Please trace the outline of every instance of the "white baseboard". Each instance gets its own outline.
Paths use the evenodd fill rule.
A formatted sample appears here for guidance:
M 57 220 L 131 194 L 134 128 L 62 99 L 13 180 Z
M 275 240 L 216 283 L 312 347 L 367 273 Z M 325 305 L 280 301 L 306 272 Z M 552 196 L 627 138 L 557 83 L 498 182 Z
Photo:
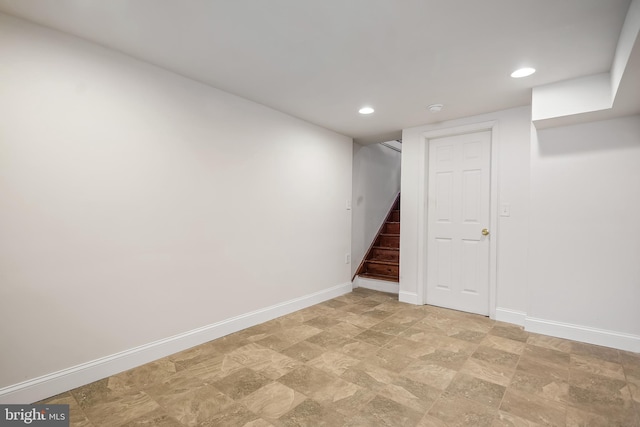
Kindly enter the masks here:
M 607 330 L 542 319 L 530 317 L 526 317 L 525 322 L 525 330 L 536 333 L 593 344 L 634 352 L 640 353 L 640 336 Z
M 241 330 L 351 292 L 353 285 L 349 282 L 311 294 L 241 315 L 199 328 L 88 362 L 12 385 L 0 389 L 0 404 L 21 404 L 32 403 L 49 397 L 150 362 Z
M 399 301 L 402 302 L 411 304 L 416 305 L 423 305 L 418 301 L 418 297 L 417 293 L 403 291 L 399 291 Z
M 520 311 L 502 308 L 496 308 L 495 316 L 495 320 L 515 324 L 521 326 L 525 326 L 526 313 Z
M 399 294 L 399 284 L 396 282 L 392 282 L 367 278 L 363 278 L 359 276 L 357 276 L 354 281 L 354 287 L 360 287 L 364 288 L 383 292 L 390 293 Z

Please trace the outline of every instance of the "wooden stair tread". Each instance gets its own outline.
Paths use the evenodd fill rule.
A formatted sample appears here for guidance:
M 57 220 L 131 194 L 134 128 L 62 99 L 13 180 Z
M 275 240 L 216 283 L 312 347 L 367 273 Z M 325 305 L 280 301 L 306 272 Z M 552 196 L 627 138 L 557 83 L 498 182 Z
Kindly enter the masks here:
M 397 237 L 401 236 L 400 235 L 399 233 L 381 233 L 378 235 L 382 236 Z
M 373 279 L 389 281 L 394 282 L 399 282 L 399 278 L 395 276 L 380 275 L 367 273 L 362 273 L 357 276 L 359 276 L 365 278 L 369 278 Z
M 395 247 L 376 246 L 373 246 L 372 249 L 389 250 L 395 251 L 399 251 L 399 248 Z
M 398 266 L 399 264 L 399 262 L 390 261 L 388 260 L 377 259 L 373 258 L 375 259 L 368 259 L 364 262 L 371 263 L 387 265 L 391 265 Z

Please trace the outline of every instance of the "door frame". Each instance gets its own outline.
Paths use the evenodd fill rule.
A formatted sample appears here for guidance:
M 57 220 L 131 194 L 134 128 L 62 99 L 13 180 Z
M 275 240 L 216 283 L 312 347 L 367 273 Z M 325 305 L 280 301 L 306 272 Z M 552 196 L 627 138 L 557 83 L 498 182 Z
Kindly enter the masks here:
M 424 305 L 427 298 L 427 276 L 426 271 L 428 228 L 428 190 L 427 179 L 429 175 L 429 144 L 432 139 L 487 131 L 491 131 L 490 146 L 490 211 L 489 216 L 490 220 L 489 227 L 490 231 L 489 252 L 489 317 L 494 319 L 496 311 L 497 277 L 497 257 L 498 225 L 498 158 L 499 130 L 498 121 L 494 120 L 467 125 L 445 128 L 423 132 L 421 136 L 420 148 L 422 152 L 422 160 L 419 170 L 418 215 L 419 220 L 418 229 L 418 244 L 417 253 L 418 257 L 417 286 L 418 303 Z

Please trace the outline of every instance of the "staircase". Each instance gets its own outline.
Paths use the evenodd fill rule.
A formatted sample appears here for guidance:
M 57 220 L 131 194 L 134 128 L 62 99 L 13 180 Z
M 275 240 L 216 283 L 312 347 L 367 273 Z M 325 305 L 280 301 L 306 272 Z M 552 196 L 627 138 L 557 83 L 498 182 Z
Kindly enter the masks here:
M 400 195 L 399 193 L 389 212 L 384 223 L 378 233 L 357 271 L 356 275 L 361 277 L 395 282 L 399 282 L 399 254 L 400 232 Z

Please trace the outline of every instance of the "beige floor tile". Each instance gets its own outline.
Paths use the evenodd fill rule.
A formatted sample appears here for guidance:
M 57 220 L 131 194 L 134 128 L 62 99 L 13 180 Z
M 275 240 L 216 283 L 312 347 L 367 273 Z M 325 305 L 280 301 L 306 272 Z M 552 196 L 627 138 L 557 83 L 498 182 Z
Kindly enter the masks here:
M 384 346 L 382 347 L 398 354 L 405 355 L 414 358 L 418 358 L 424 355 L 432 353 L 438 348 L 434 346 L 436 345 L 411 340 L 400 337 L 396 337 Z
M 616 396 L 626 399 L 630 399 L 630 393 L 626 380 L 595 374 L 588 371 L 575 370 L 571 370 L 569 379 L 568 381 L 570 385 L 578 387 L 597 393 L 605 395 Z
M 516 341 L 523 342 L 527 342 L 530 334 L 521 327 L 504 323 L 496 323 L 493 327 L 489 332 L 490 335 L 498 336 L 504 338 Z
M 365 363 L 362 363 L 354 367 L 348 369 L 342 374 L 341 378 L 365 388 L 376 391 L 397 380 L 400 375 L 396 373 L 377 366 Z
M 407 326 L 397 323 L 392 322 L 387 319 L 377 324 L 370 328 L 373 331 L 381 332 L 382 333 L 391 335 L 396 336 L 409 328 Z
M 392 313 L 388 311 L 378 309 L 378 307 L 375 307 L 375 308 L 367 310 L 361 313 L 363 316 L 368 317 L 382 321 L 386 319 L 391 316 Z
M 416 427 L 448 427 L 447 423 L 444 421 L 440 419 L 433 417 L 432 415 L 426 414 L 417 425 Z
M 301 364 L 301 362 L 262 346 L 253 343 L 244 346 L 228 354 L 231 359 L 271 379 L 276 379 L 289 372 L 297 366 Z
M 561 403 L 549 400 L 530 394 L 511 389 L 507 389 L 500 407 L 501 412 L 502 411 L 545 426 L 565 426 L 566 406 Z
M 500 350 L 519 355 L 522 354 L 525 348 L 525 343 L 518 341 L 506 338 L 501 337 L 496 335 L 486 335 L 480 343 L 480 345 Z
M 361 410 L 364 405 L 365 405 L 375 397 L 376 393 L 369 389 L 359 386 L 355 388 L 347 382 L 347 385 L 342 387 L 343 393 L 332 396 L 330 392 L 325 399 L 316 398 L 315 400 L 327 407 L 327 408 L 340 413 L 348 417 L 353 416 Z
M 310 326 L 320 329 L 326 330 L 339 323 L 340 321 L 335 318 L 335 316 L 320 315 L 313 318 L 303 323 Z
M 346 370 L 362 362 L 358 359 L 354 358 L 337 351 L 328 351 L 307 362 L 308 366 L 314 367 L 338 376 L 342 375 Z
M 406 330 L 399 334 L 399 338 L 400 337 L 417 342 L 429 344 L 433 342 L 434 336 L 434 329 L 425 329 L 419 328 L 416 324 Z
M 464 364 L 460 370 L 460 372 L 465 373 L 484 380 L 503 386 L 508 386 L 515 371 L 515 369 L 511 369 L 482 360 L 473 358 L 469 358 Z
M 362 328 L 367 329 L 375 325 L 381 321 L 371 317 L 364 316 L 351 312 L 345 316 L 340 320 L 349 323 Z M 362 307 L 362 311 L 360 312 L 366 311 L 366 308 Z
M 571 349 L 571 353 L 577 355 L 593 357 L 604 360 L 610 362 L 617 363 L 621 363 L 620 355 L 617 349 L 579 342 L 572 342 Z
M 499 411 L 491 426 L 494 427 L 543 427 L 543 425 L 534 422 L 503 411 Z
M 556 372 L 555 374 L 551 369 L 546 369 L 545 365 L 533 365 L 532 362 L 522 361 L 516 370 L 509 386 L 510 388 L 541 397 L 549 400 L 562 401 L 569 391 L 568 374 L 564 378 Z M 534 366 L 539 368 L 535 370 Z
M 331 374 L 319 369 L 309 366 L 303 365 L 297 367 L 291 372 L 282 377 L 277 381 L 307 396 L 312 397 L 316 391 L 324 389 L 328 387 L 338 380 L 339 378 Z
M 272 381 L 270 379 L 248 368 L 243 368 L 213 383 L 215 387 L 233 399 L 240 399 L 252 393 Z
M 347 419 L 344 415 L 339 412 L 319 404 L 311 399 L 307 399 L 290 411 L 278 419 L 279 425 L 283 427 L 332 427 L 344 425 Z
M 402 375 L 406 377 L 429 385 L 441 390 L 443 390 L 447 388 L 457 373 L 456 371 L 433 363 L 421 361 L 416 361 L 402 371 Z
M 570 364 L 570 355 L 569 353 L 534 345 L 526 345 L 524 350 L 521 356 L 521 360 L 530 360 L 538 362 L 552 368 L 568 368 Z
M 267 419 L 276 419 L 287 413 L 305 400 L 306 396 L 278 382 L 273 382 L 259 389 L 242 399 L 242 403 L 253 412 Z
M 332 332 L 324 331 L 307 339 L 306 338 L 306 342 L 316 345 L 326 350 L 334 350 L 339 349 L 345 345 L 356 342 L 355 340 Z
M 271 423 L 261 418 L 247 422 L 241 427 L 272 427 L 275 426 Z
M 115 397 L 103 400 L 90 406 L 83 408 L 83 410 L 90 422 L 96 425 L 108 427 L 122 425 L 161 408 L 148 394 L 138 391 L 130 391 Z
M 183 427 L 184 425 L 166 413 L 162 410 L 156 410 L 142 416 L 131 421 L 125 423 L 120 427 Z
M 599 415 L 616 422 L 628 425 L 633 425 L 636 420 L 638 413 L 635 403 L 631 398 L 627 385 L 617 390 L 617 387 L 622 384 L 616 380 L 604 377 L 597 381 L 595 374 L 591 379 L 585 378 L 580 387 L 576 385 L 570 385 L 567 395 L 563 399 L 569 406 L 584 412 Z
M 401 376 L 395 379 L 384 387 L 377 393 L 381 396 L 385 397 L 403 405 L 418 411 L 424 413 L 429 409 L 442 393 L 442 391 L 429 385 Z
M 116 391 L 121 390 L 139 390 L 152 385 L 160 383 L 172 375 L 176 373 L 176 368 L 174 363 L 167 358 L 164 358 L 127 371 L 109 378 L 108 383 L 108 387 L 112 390 Z
M 345 306 L 349 304 L 347 302 L 343 302 L 337 299 L 332 299 L 317 305 L 325 306 L 333 309 L 337 309 Z
M 53 397 L 43 402 L 69 404 L 73 427 L 128 426 L 243 426 L 247 427 L 320 426 L 391 426 L 448 427 L 454 426 L 531 427 L 555 425 L 640 427 L 640 354 L 529 333 L 520 327 L 468 313 L 432 306 L 415 306 L 398 302 L 397 296 L 359 288 L 348 294 L 261 324 Z
M 480 343 L 484 338 L 486 334 L 482 332 L 459 328 L 455 328 L 447 333 L 448 336 L 461 340 L 466 341 L 473 343 Z
M 593 357 L 572 354 L 571 356 L 570 367 L 572 371 L 581 371 L 618 379 L 624 381 L 625 379 L 625 375 L 624 370 L 621 364 L 607 361 Z
M 377 351 L 378 347 L 374 346 L 374 345 L 359 341 L 354 341 L 347 343 L 338 349 L 336 349 L 343 353 L 355 358 L 362 360 L 368 357 Z
M 498 365 L 507 369 L 515 369 L 520 357 L 519 355 L 494 348 L 480 345 L 471 357 L 475 359 Z
M 410 327 L 424 318 L 426 314 L 424 311 L 419 311 L 402 308 L 396 312 L 386 319 L 387 322 L 395 323 L 403 326 Z
M 323 332 L 323 330 L 309 325 L 303 324 L 297 324 L 297 325 L 289 327 L 284 330 L 273 335 L 279 338 L 292 344 L 305 340 Z
M 323 354 L 326 350 L 323 348 L 314 344 L 305 341 L 301 341 L 281 351 L 281 353 L 294 359 L 304 362 L 311 360 Z
M 470 426 L 479 427 L 490 427 L 497 413 L 497 409 L 486 406 L 479 403 L 462 397 L 453 396 L 451 397 L 441 398 L 436 401 L 428 413 L 430 416 L 444 421 L 447 427 L 466 427 Z
M 352 417 L 350 421 L 347 425 L 352 426 L 386 426 L 393 427 L 414 426 L 419 422 L 423 415 L 420 411 L 416 411 L 388 398 L 378 395 L 363 407 L 363 408 L 356 416 Z
M 174 363 L 176 373 L 189 367 L 207 360 L 213 357 L 222 355 L 211 346 L 205 345 L 200 345 L 184 351 L 168 356 L 168 359 Z
M 419 359 L 426 362 L 431 362 L 449 369 L 458 370 L 462 367 L 469 357 L 467 354 L 460 352 L 455 352 L 439 348 L 435 348 L 431 352 L 418 356 Z
M 185 399 L 185 396 L 190 395 L 199 389 L 208 385 L 205 380 L 197 376 L 190 375 L 188 371 L 182 371 L 177 373 L 163 382 L 144 389 L 144 391 L 162 406 L 171 402 Z
M 531 333 L 527 340 L 527 344 L 533 345 L 569 353 L 572 349 L 572 345 L 573 341 L 563 339 L 554 337 L 536 334 Z
M 221 379 L 245 367 L 225 354 L 222 354 L 194 365 L 190 366 L 180 373 L 184 373 L 184 375 L 199 379 L 204 381 L 211 382 Z
M 344 321 L 341 321 L 326 330 L 327 331 L 350 338 L 352 338 L 357 335 L 364 331 L 365 329 L 360 327 Z
M 206 422 L 216 415 L 220 411 L 234 403 L 231 398 L 213 386 L 204 386 L 194 389 L 188 389 L 181 393 L 170 393 L 157 397 L 156 399 L 166 413 L 180 422 L 185 425 L 192 426 L 200 425 Z
M 42 404 L 56 404 L 69 405 L 69 427 L 88 427 L 92 426 L 92 425 L 76 401 L 70 393 L 64 393 L 55 397 L 56 398 L 47 399 L 46 402 L 42 402 Z
M 431 334 L 426 338 L 426 342 L 437 347 L 437 348 L 445 350 L 452 352 L 466 354 L 471 355 L 477 350 L 478 346 L 477 344 L 458 339 L 452 337 L 441 335 Z
M 69 392 L 74 398 L 80 407 L 80 408 L 84 409 L 108 400 L 117 395 L 119 393 L 116 393 L 108 387 L 109 378 L 103 379 L 78 388 L 74 389 Z
M 368 343 L 377 347 L 381 347 L 389 343 L 394 337 L 385 333 L 379 332 L 372 329 L 369 329 L 355 336 L 354 339 Z
M 244 345 L 248 344 L 250 341 L 238 335 L 234 334 L 230 334 L 230 335 L 223 337 L 217 339 L 203 345 L 210 347 L 210 351 L 215 351 L 223 354 L 233 350 Z
M 222 427 L 245 426 L 257 422 L 261 419 L 255 414 L 242 405 L 234 402 L 232 405 L 226 407 L 214 414 L 213 414 L 211 418 L 202 423 L 199 423 L 198 426 L 218 426 Z
M 411 364 L 415 362 L 413 358 L 401 355 L 386 349 L 380 349 L 362 362 L 376 366 L 397 373 L 403 370 Z
M 587 412 L 570 407 L 568 407 L 567 410 L 566 427 L 621 427 L 626 426 L 615 421 L 603 416 Z
M 294 343 L 281 337 L 286 334 L 279 335 L 275 334 L 272 334 L 254 342 L 264 347 L 271 349 L 275 351 L 281 351 L 291 346 Z
M 446 389 L 444 393 L 444 397 L 463 397 L 477 402 L 490 407 L 497 408 L 499 407 L 506 389 L 506 387 L 490 382 L 483 380 L 467 374 L 458 373 Z

